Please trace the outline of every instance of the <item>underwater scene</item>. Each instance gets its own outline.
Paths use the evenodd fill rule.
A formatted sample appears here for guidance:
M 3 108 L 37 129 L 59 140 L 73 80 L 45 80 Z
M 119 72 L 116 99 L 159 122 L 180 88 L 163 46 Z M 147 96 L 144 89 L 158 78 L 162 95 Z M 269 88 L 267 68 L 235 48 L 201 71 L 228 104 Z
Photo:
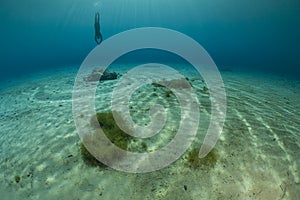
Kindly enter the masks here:
M 83 200 L 92 199 L 115 200 L 197 200 L 201 199 L 262 200 L 300 200 L 300 2 L 296 0 L 275 1 L 267 0 L 242 1 L 200 0 L 62 0 L 46 1 L 40 0 L 14 1 L 2 0 L 0 4 L 1 27 L 0 48 L 0 200 L 18 199 Z

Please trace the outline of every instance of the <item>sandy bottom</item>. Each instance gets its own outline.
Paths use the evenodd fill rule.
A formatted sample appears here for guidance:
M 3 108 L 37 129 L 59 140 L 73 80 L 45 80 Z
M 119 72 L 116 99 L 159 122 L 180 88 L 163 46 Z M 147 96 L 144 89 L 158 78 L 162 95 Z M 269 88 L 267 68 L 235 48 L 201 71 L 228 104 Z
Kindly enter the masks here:
M 300 82 L 269 75 L 232 72 L 223 72 L 222 74 L 227 94 L 227 116 L 222 135 L 214 149 L 217 156 L 216 163 L 196 169 L 188 167 L 184 156 L 166 168 L 154 172 L 142 174 L 132 174 L 116 171 L 110 168 L 88 166 L 83 162 L 80 151 L 80 140 L 72 116 L 72 92 L 77 69 L 68 69 L 36 75 L 26 79 L 2 84 L 0 91 L 0 185 L 1 199 L 81 199 L 168 199 L 173 200 L 190 199 L 194 200 L 203 199 L 300 199 L 300 156 L 299 152 L 300 146 Z M 201 93 L 204 84 L 199 77 L 192 72 L 184 72 L 196 90 L 200 102 L 201 118 L 198 140 L 201 142 L 209 123 L 210 103 L 208 94 Z M 109 110 L 111 105 L 109 98 L 112 91 L 112 86 L 117 80 L 103 82 L 97 93 L 97 99 L 96 106 L 98 111 Z M 139 115 L 144 103 L 151 101 L 151 94 L 146 87 L 132 97 L 133 114 L 139 119 L 150 120 Z M 176 112 L 172 112 L 170 107 L 170 122 L 176 124 Z

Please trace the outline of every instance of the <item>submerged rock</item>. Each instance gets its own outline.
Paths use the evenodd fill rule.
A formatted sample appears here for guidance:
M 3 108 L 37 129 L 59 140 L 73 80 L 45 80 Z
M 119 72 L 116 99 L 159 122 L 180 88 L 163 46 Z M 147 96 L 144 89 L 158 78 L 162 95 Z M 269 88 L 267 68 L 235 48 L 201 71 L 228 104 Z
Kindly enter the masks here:
M 106 70 L 103 68 L 94 68 L 92 72 L 85 78 L 86 81 L 93 82 L 99 81 L 100 75 L 101 77 L 101 81 L 109 80 L 113 80 L 118 78 L 118 73 L 114 72 L 110 72 L 107 68 Z
M 167 81 L 161 81 L 152 83 L 153 86 L 158 87 L 164 87 L 164 86 L 168 88 L 181 89 L 189 89 L 191 88 L 191 84 L 189 82 L 186 78 L 183 78 L 179 79 L 175 79 Z
M 18 183 L 19 183 L 21 179 L 20 176 L 16 175 L 15 178 L 15 182 Z

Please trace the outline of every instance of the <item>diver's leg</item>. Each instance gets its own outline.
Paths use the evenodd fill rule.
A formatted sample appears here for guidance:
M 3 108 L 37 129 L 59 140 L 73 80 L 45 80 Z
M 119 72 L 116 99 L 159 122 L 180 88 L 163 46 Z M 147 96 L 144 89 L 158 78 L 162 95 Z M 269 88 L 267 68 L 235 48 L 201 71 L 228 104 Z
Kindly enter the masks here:
M 99 12 L 97 12 L 95 16 L 95 22 L 99 23 L 100 15 L 99 17 Z
M 102 35 L 99 31 L 100 40 L 99 45 L 102 41 Z
M 95 35 L 95 40 L 97 44 L 101 44 L 100 43 Z

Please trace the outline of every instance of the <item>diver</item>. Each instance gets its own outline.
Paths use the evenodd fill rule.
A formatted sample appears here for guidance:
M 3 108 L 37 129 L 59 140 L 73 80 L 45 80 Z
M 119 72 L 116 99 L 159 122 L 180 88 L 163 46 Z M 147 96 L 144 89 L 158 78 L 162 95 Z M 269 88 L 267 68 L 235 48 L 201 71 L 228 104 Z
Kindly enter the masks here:
M 95 40 L 98 45 L 102 42 L 102 36 L 100 32 L 100 16 L 98 11 L 95 15 L 95 22 L 94 26 L 95 30 Z

